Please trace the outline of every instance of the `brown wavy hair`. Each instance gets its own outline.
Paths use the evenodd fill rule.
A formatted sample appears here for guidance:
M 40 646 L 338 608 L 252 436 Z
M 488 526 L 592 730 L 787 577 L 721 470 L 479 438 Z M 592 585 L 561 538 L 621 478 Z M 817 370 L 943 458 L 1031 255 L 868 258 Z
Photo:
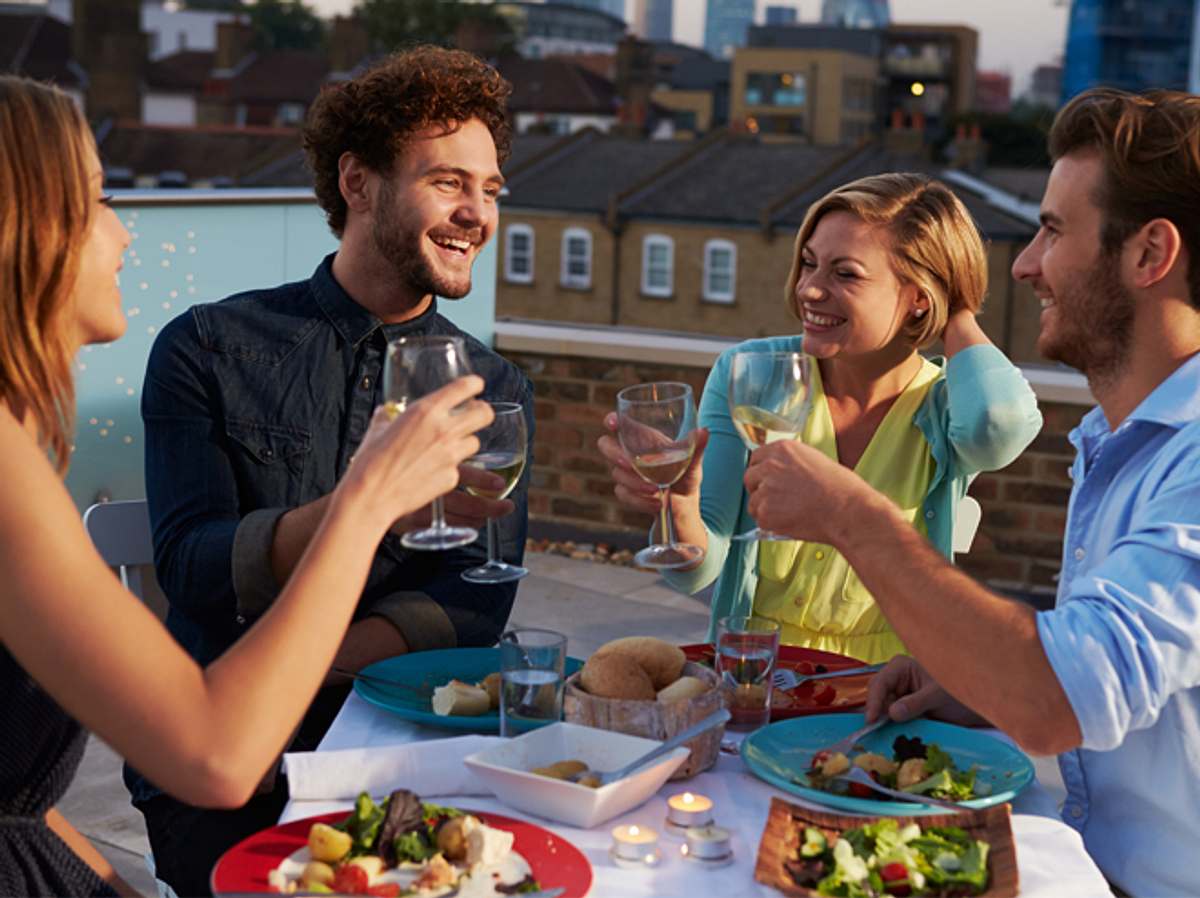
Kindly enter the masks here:
M 505 105 L 512 87 L 494 68 L 468 52 L 426 45 L 393 54 L 352 80 L 326 86 L 310 108 L 301 139 L 313 177 L 316 195 L 332 231 L 340 238 L 345 226 L 347 207 L 339 188 L 338 160 L 343 153 L 350 152 L 371 170 L 386 176 L 414 134 L 431 126 L 442 125 L 451 130 L 476 117 L 491 131 L 501 166 L 510 154 L 511 136 Z
M 1111 88 L 1096 88 L 1077 95 L 1057 114 L 1048 140 L 1052 159 L 1079 152 L 1099 153 L 1104 172 L 1097 196 L 1093 197 L 1103 216 L 1101 248 L 1108 256 L 1118 251 L 1127 239 L 1153 218 L 1170 220 L 1178 229 L 1188 255 L 1187 279 L 1191 305 L 1200 309 L 1200 96 L 1176 91 L 1157 90 L 1138 95 Z
M 60 473 L 65 473 L 69 461 L 75 398 L 72 365 L 75 343 L 72 297 L 79 269 L 81 249 L 91 226 L 93 214 L 87 164 L 94 147 L 93 137 L 74 102 L 59 89 L 16 76 L 0 76 L 0 399 L 20 421 L 31 416 L 43 447 L 49 451 Z
M 950 314 L 964 308 L 977 313 L 982 306 L 987 288 L 987 257 L 979 232 L 967 208 L 945 184 L 919 173 L 889 173 L 862 178 L 834 189 L 811 206 L 796 236 L 792 266 L 787 281 L 785 298 L 794 314 L 798 314 L 794 291 L 801 275 L 802 251 L 823 216 L 835 211 L 848 212 L 869 225 L 883 227 L 890 238 L 893 269 L 900 281 L 917 285 L 930 299 L 929 312 L 921 318 L 911 318 L 905 329 L 914 348 L 925 348 L 940 338 Z

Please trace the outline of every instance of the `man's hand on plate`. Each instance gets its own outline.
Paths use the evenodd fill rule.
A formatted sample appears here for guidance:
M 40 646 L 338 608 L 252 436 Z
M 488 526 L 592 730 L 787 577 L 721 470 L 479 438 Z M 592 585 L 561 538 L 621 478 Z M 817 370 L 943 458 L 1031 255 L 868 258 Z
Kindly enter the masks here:
M 870 680 L 865 710 L 865 718 L 870 723 L 886 712 L 895 722 L 904 722 L 924 716 L 964 726 L 989 726 L 989 722 L 954 699 L 931 677 L 917 661 L 907 656 L 896 656 Z

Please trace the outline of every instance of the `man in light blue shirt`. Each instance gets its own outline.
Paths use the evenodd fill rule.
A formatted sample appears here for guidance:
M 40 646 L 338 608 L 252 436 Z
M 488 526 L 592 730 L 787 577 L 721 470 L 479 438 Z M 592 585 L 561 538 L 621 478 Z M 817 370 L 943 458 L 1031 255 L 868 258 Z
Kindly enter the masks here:
M 1049 139 L 1054 165 L 1041 208 L 1042 228 L 1014 265 L 1014 276 L 1030 283 L 1042 304 L 1039 352 L 1083 371 L 1099 404 L 1070 436 L 1076 452 L 1057 607 L 1043 614 L 994 594 L 951 566 L 907 526 L 894 507 L 847 470 L 797 442 L 780 442 L 756 451 L 746 474 L 751 513 L 760 526 L 798 538 L 831 543 L 846 555 L 916 660 L 898 659 L 876 678 L 866 711 L 871 719 L 885 710 L 900 721 L 926 712 L 962 723 L 991 722 L 1035 754 L 1058 753 L 1068 795 L 1063 812 L 1109 880 L 1131 895 L 1200 896 L 1200 868 L 1193 856 L 1200 841 L 1200 97 L 1166 91 L 1139 96 L 1101 88 L 1078 96 L 1059 113 Z

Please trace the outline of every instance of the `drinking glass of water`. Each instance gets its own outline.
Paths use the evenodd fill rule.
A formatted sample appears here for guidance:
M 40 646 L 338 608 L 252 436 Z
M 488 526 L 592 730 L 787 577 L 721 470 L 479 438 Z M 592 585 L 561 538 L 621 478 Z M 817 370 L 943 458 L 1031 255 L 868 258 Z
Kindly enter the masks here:
M 505 632 L 500 639 L 501 676 L 500 715 L 500 735 L 509 737 L 561 719 L 567 639 L 565 635 L 551 630 L 532 628 L 514 628 Z
M 723 687 L 728 695 L 731 718 L 728 726 L 733 729 L 752 730 L 769 723 L 772 689 L 772 675 L 777 656 L 780 636 L 779 624 L 773 621 L 743 616 L 732 616 L 718 620 L 716 661 Z

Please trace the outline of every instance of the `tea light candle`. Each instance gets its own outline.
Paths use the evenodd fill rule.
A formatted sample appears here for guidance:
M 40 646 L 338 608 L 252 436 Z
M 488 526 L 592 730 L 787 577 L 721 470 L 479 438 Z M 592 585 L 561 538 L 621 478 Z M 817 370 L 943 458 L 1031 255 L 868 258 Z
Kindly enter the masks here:
M 722 827 L 710 825 L 701 827 L 692 827 L 685 830 L 686 845 L 682 846 L 681 851 L 685 858 L 715 865 L 727 862 L 732 858 L 731 837 L 730 831 Z
M 671 796 L 668 800 L 667 828 L 681 832 L 688 827 L 696 827 L 710 825 L 713 821 L 713 803 L 707 796 L 687 792 Z
M 610 850 L 610 854 L 614 861 L 625 864 L 652 865 L 657 863 L 661 856 L 658 846 L 658 835 L 656 831 L 644 826 L 634 824 L 617 826 L 612 830 L 613 844 Z

